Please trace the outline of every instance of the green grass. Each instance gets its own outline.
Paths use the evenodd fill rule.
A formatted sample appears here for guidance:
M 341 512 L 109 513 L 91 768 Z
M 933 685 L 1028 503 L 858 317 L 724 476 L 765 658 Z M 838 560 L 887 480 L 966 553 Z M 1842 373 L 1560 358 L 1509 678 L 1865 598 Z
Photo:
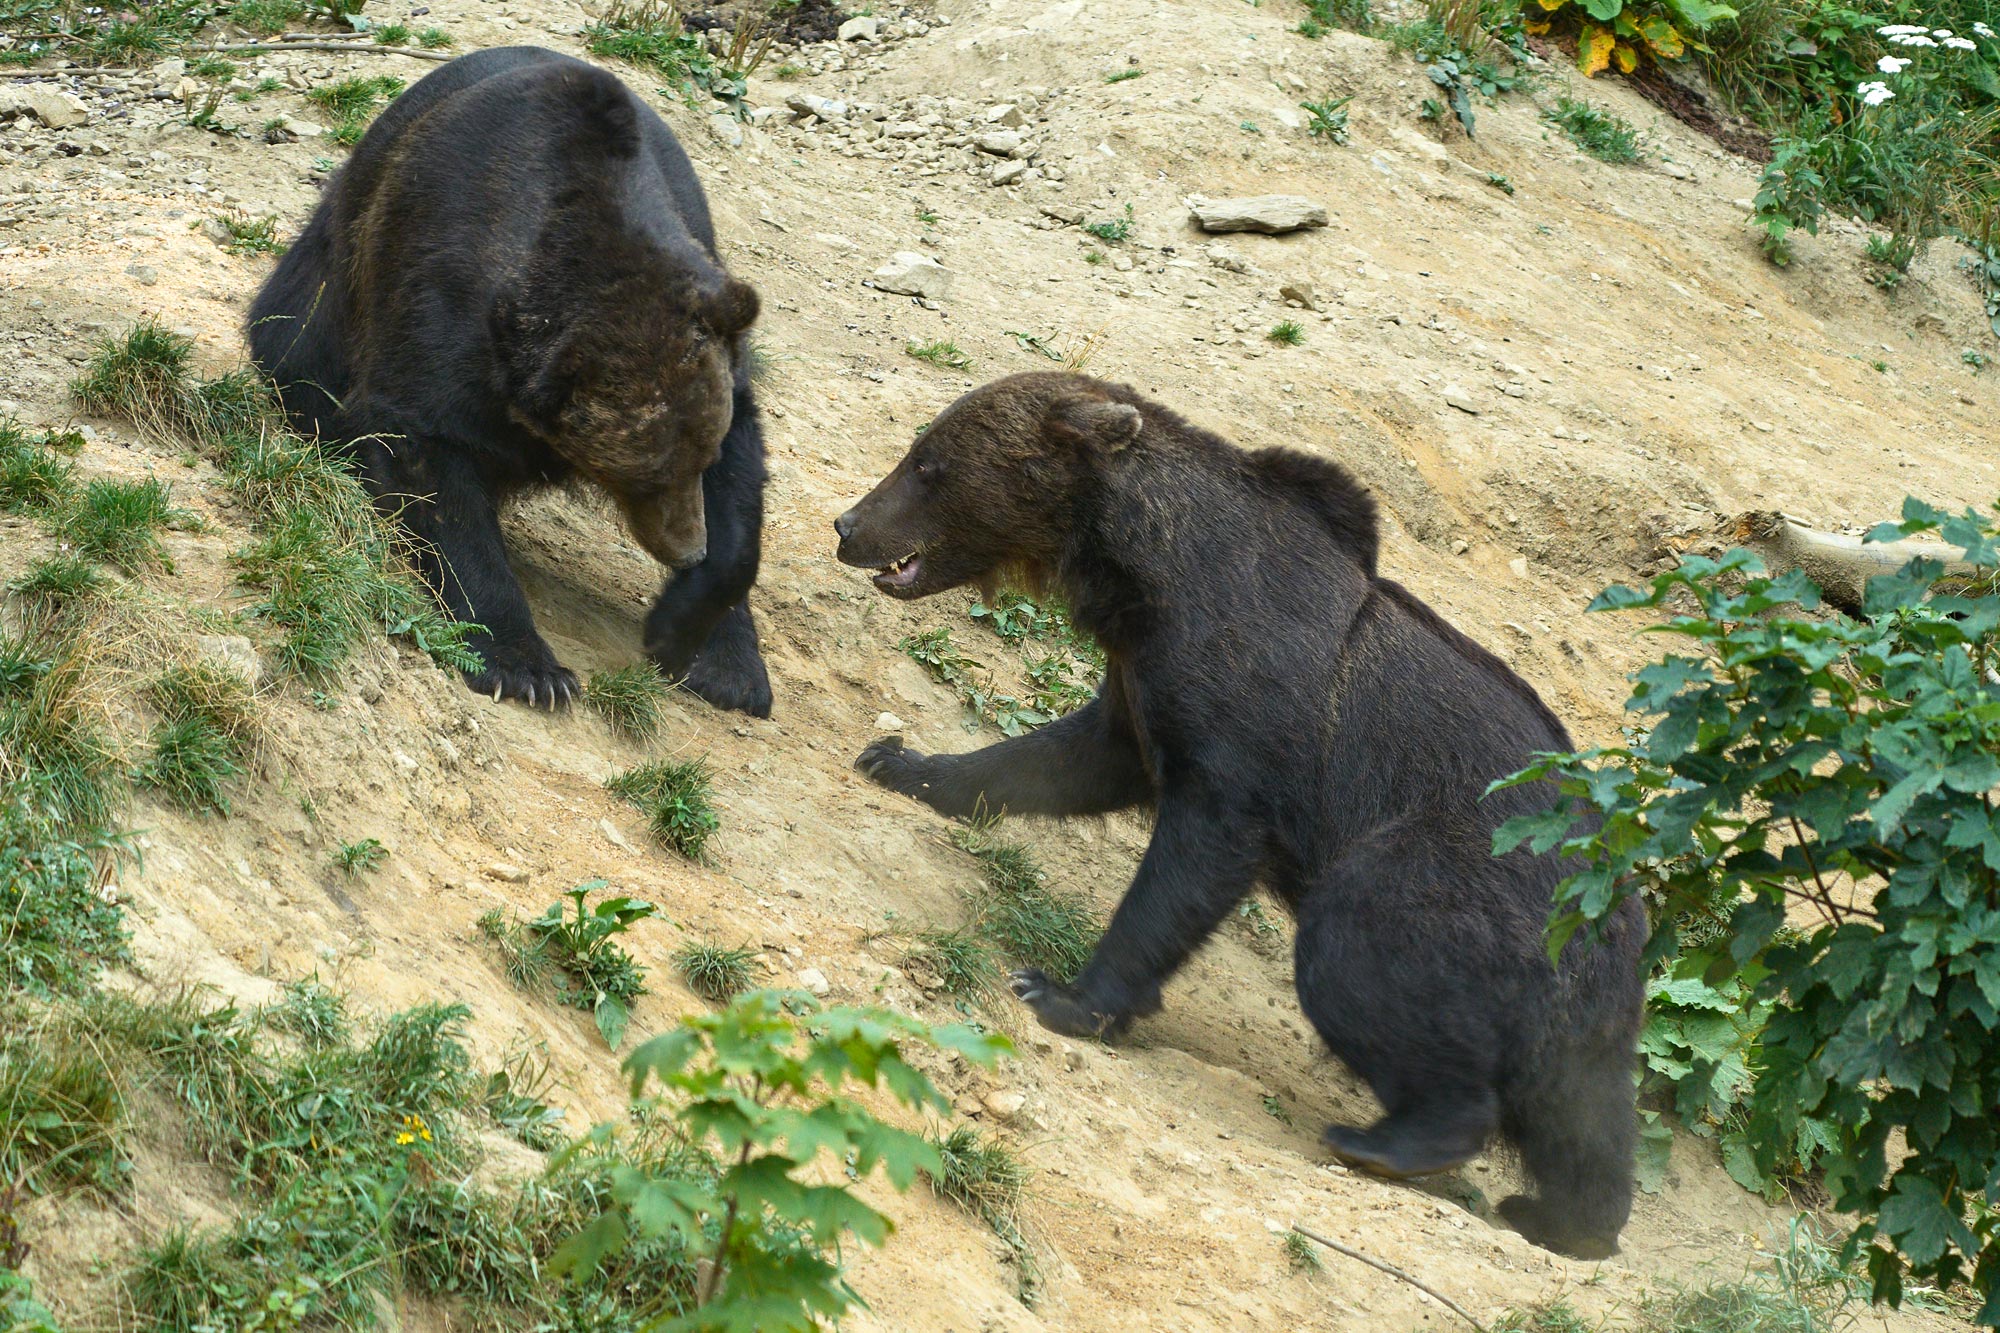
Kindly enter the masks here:
M 1017 1270 L 1016 1294 L 1025 1305 L 1033 1306 L 1039 1285 L 1039 1267 L 1020 1227 L 1022 1207 L 1032 1173 L 1007 1144 L 996 1138 L 986 1136 L 970 1125 L 960 1125 L 930 1139 L 940 1158 L 942 1170 L 924 1174 L 935 1193 L 960 1205 L 987 1224 L 1007 1247 Z
M 689 941 L 673 951 L 672 960 L 677 973 L 691 991 L 712 1003 L 725 1003 L 750 988 L 755 950 L 748 947 L 726 948 L 701 941 Z
M 662 722 L 671 687 L 655 668 L 649 665 L 633 665 L 594 674 L 584 688 L 584 701 L 617 732 L 634 740 L 645 741 L 656 735 Z
M 1105 84 L 1114 84 L 1139 78 L 1143 76 L 1146 71 L 1136 68 L 1126 68 L 1107 75 L 1104 79 Z
M 284 32 L 304 17 L 304 6 L 301 0 L 241 0 L 229 10 L 229 20 L 260 35 L 273 36 Z
M 387 25 L 374 29 L 372 35 L 376 43 L 387 46 L 405 45 L 411 39 L 411 31 L 407 26 L 398 23 Z
M 152 754 L 136 769 L 135 778 L 191 813 L 230 813 L 224 787 L 243 771 L 242 759 L 256 726 L 255 695 L 249 681 L 223 668 L 205 665 L 173 668 L 154 682 L 150 695 L 162 718 L 152 737 Z
M 378 106 L 391 100 L 403 90 L 404 80 L 393 76 L 352 77 L 313 88 L 305 94 L 307 100 L 327 111 L 334 121 L 329 135 L 335 143 L 350 146 L 359 141 Z
M 126 1101 L 106 1052 L 81 1039 L 62 1021 L 45 1018 L 30 1029 L 19 1031 L 0 1044 L 0 1178 L 37 1196 L 74 1188 L 92 1188 L 110 1196 L 123 1184 L 127 1164 L 119 1137 Z
M 601 19 L 584 30 L 586 45 L 594 55 L 626 61 L 646 69 L 677 86 L 686 86 L 713 68 L 713 59 L 697 34 L 686 31 L 679 10 L 666 0 L 614 0 Z
M 934 340 L 920 343 L 913 340 L 906 343 L 905 352 L 911 357 L 941 368 L 959 370 L 969 369 L 972 363 L 970 358 L 954 342 Z
M 353 879 L 377 869 L 387 857 L 387 849 L 377 838 L 369 837 L 352 842 L 339 843 L 333 858 L 333 864 L 345 878 Z
M 474 926 L 498 948 L 504 976 L 518 989 L 532 993 L 555 988 L 555 966 L 545 942 L 541 936 L 524 928 L 520 923 L 509 920 L 497 910 L 489 910 L 477 918 Z
M 1322 1269 L 1323 1261 L 1317 1245 L 1297 1230 L 1287 1229 L 1282 1238 L 1282 1247 L 1289 1266 L 1297 1271 L 1316 1272 Z
M 627 800 L 646 815 L 654 838 L 691 860 L 701 860 L 710 837 L 719 829 L 719 818 L 712 804 L 712 777 L 704 758 L 675 763 L 660 761 L 642 765 L 607 781 L 607 789 Z
M 1634 127 L 1615 113 L 1601 110 L 1584 101 L 1565 96 L 1559 99 L 1554 108 L 1543 112 L 1544 118 L 1563 131 L 1580 150 L 1597 159 L 1612 164 L 1633 164 L 1642 160 Z
M 992 993 L 999 983 L 999 970 L 988 943 L 974 933 L 964 930 L 927 930 L 920 933 L 906 958 L 927 968 L 937 976 L 945 993 L 961 1000 L 977 1001 Z
M 1266 334 L 1266 340 L 1279 346 L 1299 346 L 1305 341 L 1304 328 L 1297 321 L 1285 320 L 1273 326 Z
M 138 483 L 96 478 L 88 483 L 56 525 L 58 534 L 80 558 L 113 564 L 130 573 L 148 567 L 173 568 L 158 538 L 158 530 L 183 517 L 171 504 L 167 485 L 154 476 Z
M 286 983 L 280 999 L 263 1011 L 263 1020 L 268 1026 L 297 1037 L 307 1050 L 318 1051 L 342 1046 L 350 1040 L 352 1029 L 345 996 L 323 984 L 315 977 Z
M 0 422 L 0 512 L 23 513 L 42 516 L 56 516 L 72 504 L 77 490 L 72 466 L 46 445 L 47 437 L 33 441 L 12 422 Z
M 1336 145 L 1345 145 L 1349 139 L 1349 106 L 1352 96 L 1338 99 L 1328 98 L 1316 102 L 1308 101 L 1299 104 L 1308 114 L 1307 130 L 1310 137 L 1323 138 Z
M 952 831 L 952 842 L 981 862 L 985 882 L 972 901 L 974 928 L 1015 964 L 1038 968 L 1059 980 L 1072 979 L 1089 959 L 1102 930 L 1092 906 L 1084 894 L 1050 885 L 1046 873 L 1024 845 L 1001 840 L 995 834 L 997 824 L 960 826 Z
M 428 27 L 417 33 L 417 42 L 422 48 L 431 50 L 447 48 L 454 44 L 454 39 L 446 30 L 436 27 Z
M 90 643 L 74 623 L 56 621 L 9 640 L 18 680 L 0 701 L 0 752 L 8 761 L 4 768 L 13 836 L 20 839 L 25 829 L 91 842 L 103 828 L 122 789 L 119 754 L 103 722 L 103 710 L 94 682 Z
M 239 213 L 216 215 L 215 219 L 226 231 L 229 238 L 225 243 L 225 249 L 236 255 L 271 253 L 281 253 L 285 247 L 276 238 L 277 217 L 273 215 L 253 219 Z

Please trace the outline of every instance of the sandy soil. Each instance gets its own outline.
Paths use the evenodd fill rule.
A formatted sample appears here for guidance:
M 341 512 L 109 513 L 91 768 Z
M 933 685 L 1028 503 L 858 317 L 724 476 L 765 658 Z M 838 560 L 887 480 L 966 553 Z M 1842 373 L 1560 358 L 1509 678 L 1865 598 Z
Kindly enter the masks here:
M 1961 348 L 1992 348 L 1977 298 L 1940 244 L 1893 296 L 1864 283 L 1859 229 L 1836 224 L 1783 272 L 1764 264 L 1744 223 L 1755 174 L 1610 81 L 1586 92 L 1647 130 L 1648 165 L 1613 168 L 1582 156 L 1536 114 L 1572 76 L 1478 112 L 1476 140 L 1419 119 L 1428 80 L 1387 45 L 1340 32 L 1307 42 L 1287 0 L 1006 4 L 948 0 L 921 15 L 884 15 L 884 37 L 774 57 L 751 83 L 760 121 L 734 131 L 621 70 L 674 124 L 704 174 L 728 262 L 762 290 L 773 483 L 759 613 L 778 701 L 767 723 L 678 702 L 663 740 L 638 748 L 585 713 L 553 718 L 477 698 L 408 649 L 375 648 L 321 711 L 291 685 L 273 693 L 260 776 L 225 822 L 137 806 L 143 864 L 124 880 L 144 981 L 208 983 L 250 1000 L 316 970 L 377 1011 L 437 998 L 469 1002 L 481 1065 L 545 1044 L 575 1129 L 620 1109 L 614 1065 L 583 1015 L 533 1005 L 511 990 L 471 925 L 489 907 L 534 914 L 571 884 L 601 876 L 666 908 L 633 945 L 654 976 L 634 1026 L 653 1030 L 693 1003 L 664 964 L 684 935 L 758 945 L 776 983 L 817 967 L 836 997 L 949 1016 L 902 971 L 885 923 L 954 924 L 975 870 L 931 813 L 866 784 L 848 766 L 887 709 L 925 750 L 977 746 L 958 701 L 895 649 L 902 635 L 941 623 L 986 656 L 998 647 L 962 615 L 966 597 L 893 605 L 832 559 L 830 521 L 899 457 L 916 427 L 977 380 L 1051 364 L 1015 334 L 1089 351 L 1088 370 L 1130 382 L 1249 447 L 1283 442 L 1340 460 L 1373 487 L 1388 514 L 1383 566 L 1534 681 L 1585 740 L 1615 734 L 1626 672 L 1647 655 L 1630 622 L 1581 614 L 1588 596 L 1746 508 L 1777 508 L 1833 527 L 1888 517 L 1907 491 L 1958 504 L 1995 494 L 1997 381 L 1961 364 Z M 997 1240 L 946 1202 L 879 1191 L 900 1232 L 852 1273 L 874 1310 L 852 1326 L 881 1330 L 1438 1329 L 1453 1317 L 1403 1284 L 1333 1256 L 1321 1274 L 1291 1273 L 1270 1228 L 1299 1220 L 1438 1284 L 1480 1316 L 1558 1295 L 1603 1314 L 1669 1282 L 1737 1276 L 1785 1217 L 1733 1185 L 1703 1140 L 1679 1141 L 1664 1192 L 1640 1198 L 1621 1256 L 1600 1266 L 1562 1261 L 1485 1222 L 1460 1200 L 1504 1195 L 1515 1169 L 1498 1155 L 1428 1189 L 1384 1185 L 1326 1164 L 1316 1133 L 1329 1117 L 1368 1115 L 1368 1094 L 1317 1046 L 1291 998 L 1288 950 L 1231 925 L 1118 1050 L 1046 1039 L 1004 1001 L 993 1012 L 1022 1050 L 997 1076 L 938 1068 L 958 1106 L 1014 1140 L 1038 1170 L 1028 1223 L 1048 1279 L 1040 1305 L 1023 1308 Z M 299 52 L 260 61 L 288 89 L 221 109 L 249 138 L 177 127 L 147 71 L 63 79 L 91 108 L 78 128 L 0 127 L 0 409 L 36 426 L 70 419 L 64 385 L 97 336 L 148 314 L 194 333 L 211 368 L 241 360 L 240 319 L 270 261 L 227 255 L 199 226 L 227 208 L 301 225 L 335 149 L 322 139 L 262 143 L 267 119 L 315 116 L 297 90 L 352 73 L 426 73 L 404 58 Z M 543 631 L 579 672 L 633 662 L 656 570 L 589 498 L 560 494 L 522 506 L 509 531 Z M 38 1278 L 69 1314 L 91 1301 L 94 1264 L 179 1216 L 225 1216 L 227 1188 L 164 1151 L 143 1155 L 129 1209 L 65 1201 L 34 1214 Z M 115 422 L 93 421 L 87 472 L 164 475 L 212 531 L 173 536 L 175 595 L 238 606 L 225 558 L 243 527 L 209 470 Z M 724 828 L 707 869 L 650 849 L 636 815 L 600 789 L 606 775 L 660 754 L 710 756 Z M 1112 906 L 1146 841 L 1142 822 L 1124 819 L 1017 828 L 1059 877 Z M 584 9 L 558 0 L 434 0 L 426 17 L 470 46 L 533 42 L 579 52 Z M 1328 206 L 1331 226 L 1287 237 L 1203 237 L 1187 220 L 1186 195 L 1301 193 Z M 1003 103 L 1019 109 L 1038 178 L 991 184 L 997 157 L 948 142 Z M 894 250 L 929 252 L 956 275 L 938 309 L 861 285 Z M 1353 95 L 1351 144 L 1308 139 L 1298 101 Z M 344 882 L 328 867 L 331 843 L 368 835 L 392 851 L 376 875 Z M 852 117 L 812 128 L 783 110 L 793 92 L 846 100 Z M 46 549 L 25 524 L 0 518 L 0 575 Z M 907 357 L 906 341 L 954 340 L 974 364 L 946 372 Z M 1102 246 L 1063 218 L 1117 219 L 1131 206 L 1131 238 Z M 1026 1094 L 1024 1110 L 1002 1125 L 981 1103 L 996 1089 Z M 1262 335 L 1285 317 L 1304 325 L 1304 345 L 1279 348 Z M 1309 283 L 1317 310 L 1286 307 L 1278 288 Z M 404 1311 L 406 1327 L 445 1327 L 430 1309 Z

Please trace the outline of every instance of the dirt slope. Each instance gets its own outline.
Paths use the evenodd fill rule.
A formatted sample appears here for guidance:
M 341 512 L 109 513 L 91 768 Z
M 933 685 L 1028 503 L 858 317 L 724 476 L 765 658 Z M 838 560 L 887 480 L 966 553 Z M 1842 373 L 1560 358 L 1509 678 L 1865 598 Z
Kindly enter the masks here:
M 952 924 L 975 870 L 928 811 L 867 785 L 848 766 L 886 709 L 925 750 L 974 747 L 959 702 L 895 649 L 903 634 L 945 622 L 974 649 L 993 649 L 956 600 L 893 605 L 831 559 L 830 520 L 899 456 L 915 428 L 978 379 L 1050 364 L 1018 334 L 1070 351 L 1094 337 L 1087 369 L 1132 383 L 1248 446 L 1285 442 L 1341 460 L 1376 490 L 1389 520 L 1382 565 L 1523 671 L 1587 739 L 1614 734 L 1625 673 L 1646 653 L 1623 622 L 1580 614 L 1591 592 L 1647 568 L 1666 540 L 1754 506 L 1850 525 L 1890 515 L 1906 490 L 1958 504 L 1994 496 L 1998 391 L 1958 355 L 1990 342 L 1978 301 L 1940 245 L 1893 297 L 1863 283 L 1860 233 L 1837 225 L 1782 272 L 1761 261 L 1743 222 L 1755 175 L 1609 82 L 1587 92 L 1648 130 L 1649 165 L 1612 168 L 1579 155 L 1521 95 L 1479 110 L 1476 141 L 1418 118 L 1429 81 L 1384 44 L 1342 33 L 1306 42 L 1287 1 L 945 3 L 919 17 L 885 17 L 885 41 L 808 48 L 793 82 L 761 70 L 750 101 L 777 112 L 737 131 L 655 96 L 704 173 L 728 260 L 762 289 L 773 475 L 759 613 L 778 701 L 767 723 L 678 703 L 665 739 L 644 752 L 585 715 L 552 718 L 477 698 L 410 651 L 379 647 L 323 710 L 283 687 L 256 783 L 227 822 L 138 807 L 143 866 L 124 881 L 145 981 L 203 981 L 250 1000 L 316 970 L 374 1009 L 464 999 L 483 1066 L 539 1041 L 563 1073 L 573 1129 L 620 1109 L 614 1065 L 584 1017 L 522 1001 L 471 928 L 488 907 L 535 913 L 571 884 L 598 876 L 664 905 L 633 950 L 655 973 L 634 1025 L 656 1029 L 692 1002 L 664 966 L 683 934 L 760 946 L 776 983 L 817 967 L 837 997 L 947 1015 L 897 969 L 898 946 L 864 936 L 888 922 Z M 1513 1167 L 1495 1157 L 1431 1193 L 1364 1180 L 1322 1162 L 1319 1125 L 1368 1113 L 1368 1095 L 1317 1047 L 1291 1000 L 1288 953 L 1232 926 L 1119 1050 L 1046 1040 L 1001 1003 L 1023 1055 L 996 1077 L 939 1071 L 965 1111 L 999 1088 L 1027 1095 L 1007 1133 L 1038 1168 L 1030 1229 L 1049 1279 L 1036 1309 L 1018 1304 L 1000 1246 L 974 1219 L 922 1193 L 884 1199 L 901 1231 L 852 1275 L 874 1308 L 853 1326 L 894 1330 L 1431 1329 L 1453 1317 L 1403 1285 L 1333 1257 L 1322 1275 L 1293 1275 L 1268 1228 L 1302 1220 L 1444 1287 L 1481 1316 L 1559 1294 L 1601 1313 L 1667 1281 L 1738 1275 L 1782 1216 L 1732 1185 L 1703 1141 L 1679 1142 L 1665 1193 L 1641 1197 L 1620 1258 L 1598 1267 L 1555 1259 L 1452 1201 L 1507 1192 Z M 0 409 L 39 426 L 71 417 L 63 386 L 95 336 L 150 313 L 195 333 L 212 369 L 241 359 L 240 318 L 269 261 L 226 255 L 198 226 L 226 206 L 300 225 L 334 148 L 313 138 L 273 145 L 173 126 L 145 71 L 64 80 L 91 108 L 78 128 L 0 127 Z M 562 495 L 524 506 L 509 531 L 544 633 L 579 672 L 632 662 L 656 570 L 592 502 Z M 227 1191 L 164 1158 L 144 1163 L 130 1216 L 72 1200 L 36 1214 L 38 1280 L 72 1312 L 98 1287 L 91 1264 L 181 1215 L 220 1216 Z M 212 530 L 173 537 L 176 594 L 238 605 L 225 558 L 241 528 L 206 467 L 98 420 L 86 472 L 164 475 Z M 648 849 L 638 818 L 600 789 L 603 777 L 660 753 L 710 756 L 724 826 L 710 869 Z M 1020 828 L 1057 876 L 1113 904 L 1146 841 L 1138 820 Z M 426 16 L 469 47 L 529 41 L 578 52 L 584 9 L 552 0 L 435 0 Z M 1185 196 L 1302 193 L 1328 205 L 1330 227 L 1287 237 L 1198 235 Z M 222 107 L 227 122 L 313 116 L 297 89 L 352 73 L 422 75 L 414 59 L 297 53 L 262 62 L 291 88 Z M 937 310 L 861 285 L 896 250 L 930 252 L 956 276 Z M 990 183 L 998 157 L 949 142 L 1011 103 L 1039 154 L 1015 184 Z M 1348 146 L 1306 138 L 1299 100 L 1353 95 Z M 392 849 L 384 870 L 350 883 L 329 870 L 331 843 L 368 836 Z M 809 128 L 782 109 L 793 92 L 847 101 L 851 117 Z M 0 519 L 0 576 L 42 551 L 25 524 Z M 973 366 L 946 372 L 905 356 L 906 341 L 954 340 Z M 1131 207 L 1130 239 L 1099 245 L 1062 218 L 1117 220 Z M 1309 283 L 1320 310 L 1286 308 L 1283 284 Z M 1285 317 L 1305 327 L 1297 348 L 1263 339 Z

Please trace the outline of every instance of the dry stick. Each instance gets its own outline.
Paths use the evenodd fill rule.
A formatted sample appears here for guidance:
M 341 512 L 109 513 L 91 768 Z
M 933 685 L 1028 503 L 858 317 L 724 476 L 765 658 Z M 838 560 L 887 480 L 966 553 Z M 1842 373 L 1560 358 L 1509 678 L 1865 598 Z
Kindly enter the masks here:
M 231 44 L 188 48 L 192 52 L 203 54 L 220 53 L 281 53 L 304 50 L 350 52 L 364 52 L 387 55 L 400 55 L 440 62 L 451 60 L 451 54 L 415 48 L 320 40 L 310 41 L 285 41 L 274 43 Z
M 1408 1284 L 1434 1299 L 1461 1317 L 1479 1333 L 1487 1333 L 1485 1327 L 1464 1308 L 1451 1299 L 1401 1269 L 1344 1244 L 1327 1238 L 1294 1223 L 1293 1231 L 1309 1240 L 1378 1270 Z

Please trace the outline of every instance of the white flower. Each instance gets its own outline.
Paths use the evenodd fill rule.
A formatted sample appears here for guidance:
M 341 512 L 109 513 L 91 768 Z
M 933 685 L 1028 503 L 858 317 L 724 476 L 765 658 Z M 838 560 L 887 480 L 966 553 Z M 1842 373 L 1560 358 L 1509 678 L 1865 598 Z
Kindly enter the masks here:
M 1953 34 L 1951 30 L 1941 29 L 1936 29 L 1931 31 L 1931 35 L 1941 39 L 1951 37 Z
M 1944 39 L 1943 45 L 1951 48 L 1965 50 L 1977 50 L 1977 44 L 1969 39 L 1958 37 L 1952 37 Z
M 1911 47 L 1935 47 L 1938 43 L 1929 36 L 1920 34 L 1910 34 L 1908 35 L 1892 35 L 1888 40 L 1894 44 Z
M 1882 81 L 1873 81 L 1859 85 L 1857 91 L 1866 106 L 1873 107 L 1878 106 L 1893 98 L 1895 94 Z
M 1975 21 L 1972 26 L 1974 33 L 1981 37 L 1991 38 L 1995 35 L 1994 30 L 1982 22 Z
M 1915 25 L 1887 25 L 1877 28 L 1878 34 L 1887 37 L 1925 33 L 1929 30 Z
M 1910 58 L 1883 56 L 1878 62 L 1877 67 L 1880 72 L 1891 75 L 1898 74 L 1912 63 Z

